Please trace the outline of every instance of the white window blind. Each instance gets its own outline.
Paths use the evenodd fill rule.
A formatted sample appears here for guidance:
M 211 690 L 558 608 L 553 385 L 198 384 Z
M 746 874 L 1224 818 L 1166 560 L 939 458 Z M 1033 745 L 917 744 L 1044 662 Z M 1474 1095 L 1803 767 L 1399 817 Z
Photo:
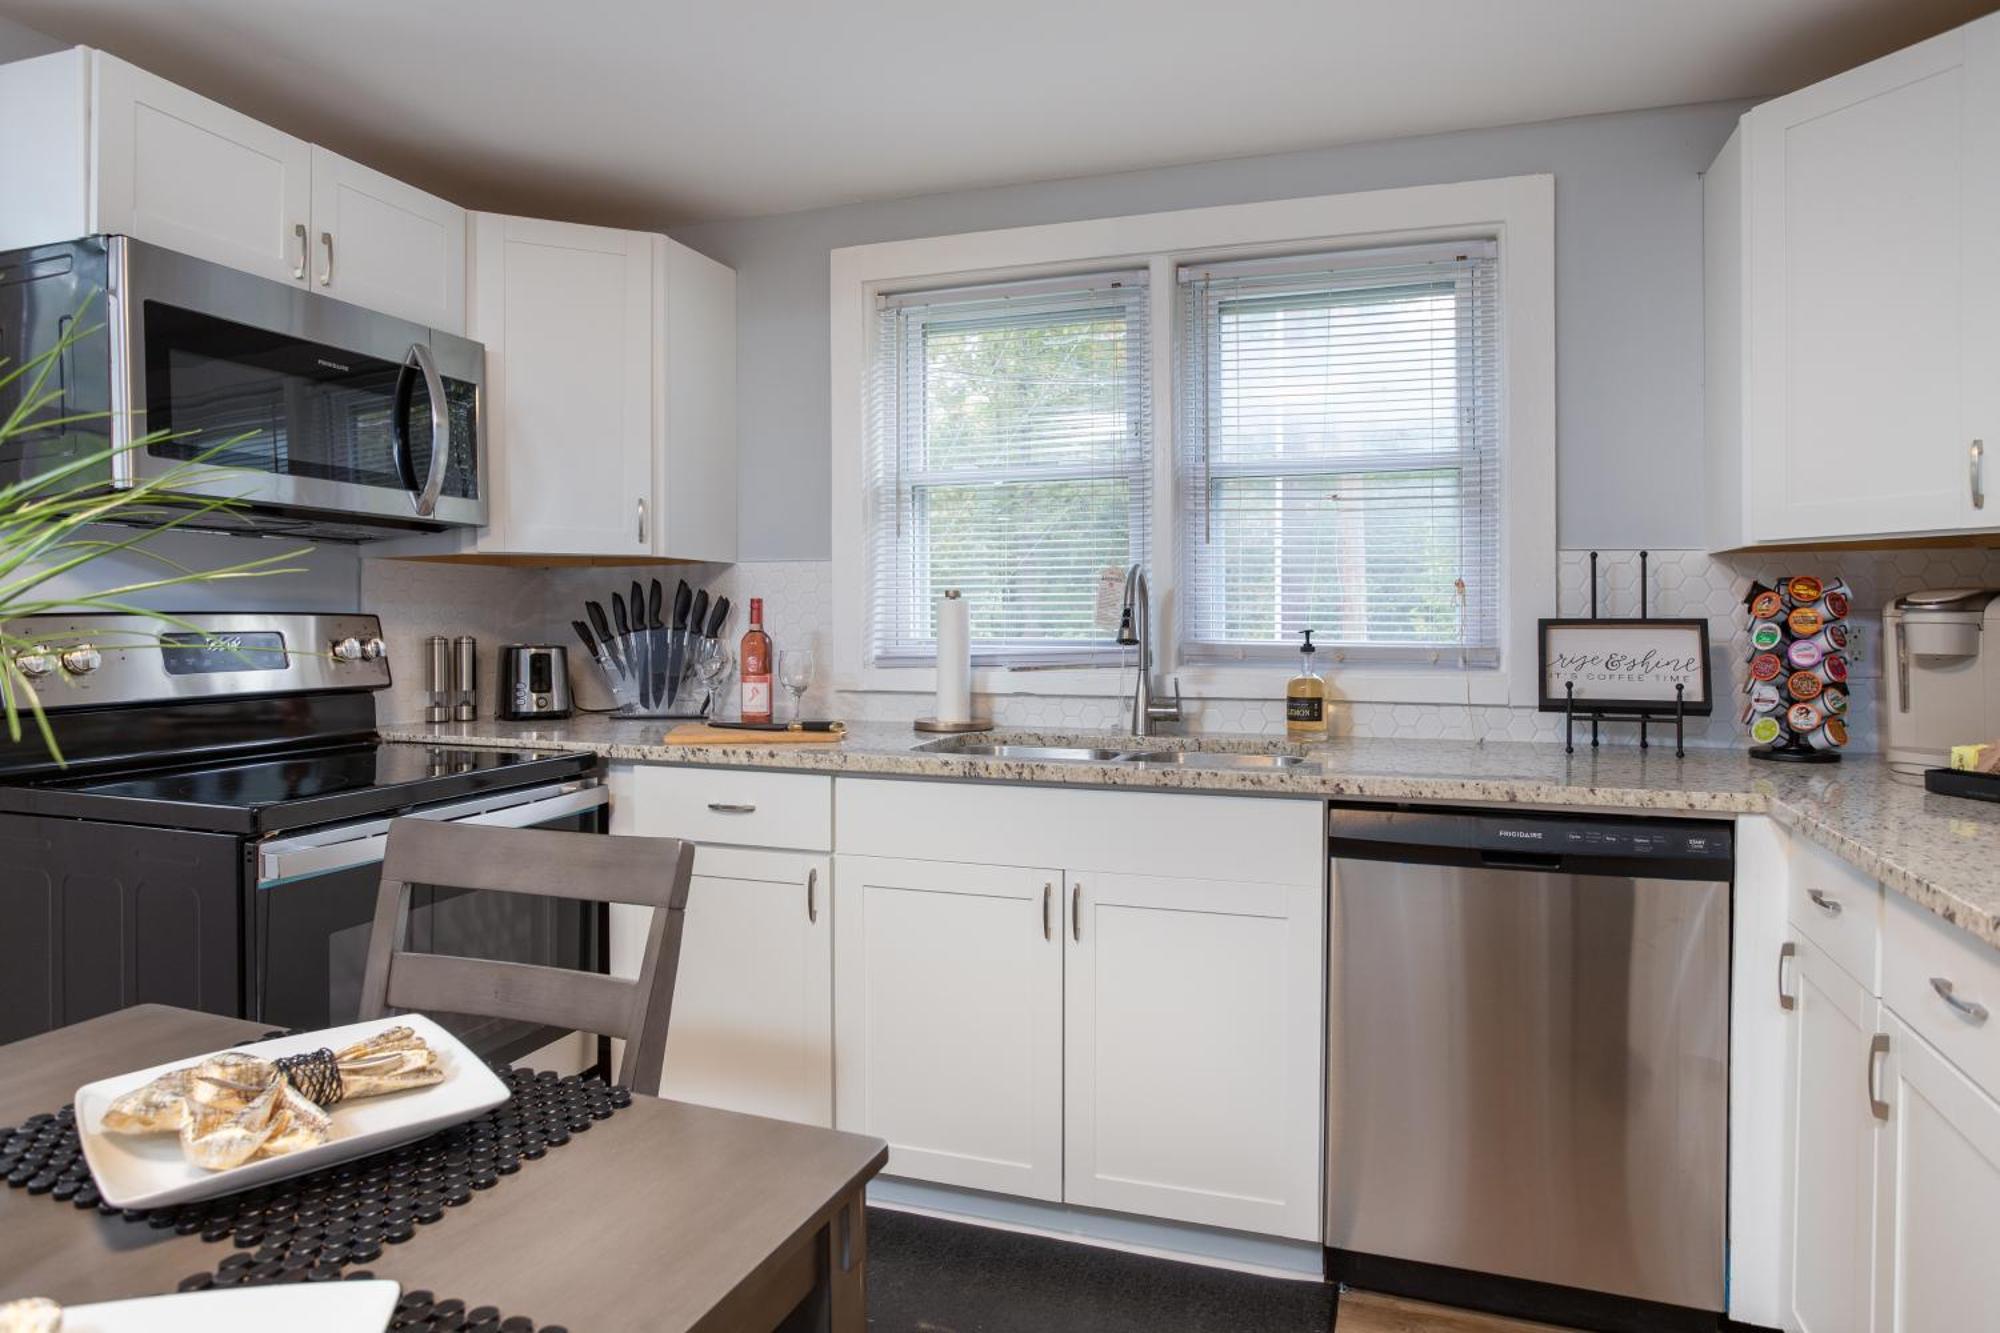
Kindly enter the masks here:
M 1152 429 L 1146 274 L 1142 270 L 881 297 L 878 305 L 867 463 L 869 650 L 873 665 L 921 665 L 935 660 L 935 599 L 954 587 L 968 600 L 974 661 L 981 664 L 1120 662 L 1123 655 L 1093 622 L 1099 571 L 1144 560 L 1148 547 Z
M 1489 241 L 1183 267 L 1177 465 L 1183 502 L 1183 653 L 1207 660 L 1283 659 L 1305 628 L 1340 661 L 1492 665 L 1498 662 L 1500 457 L 1499 344 L 1495 246 Z

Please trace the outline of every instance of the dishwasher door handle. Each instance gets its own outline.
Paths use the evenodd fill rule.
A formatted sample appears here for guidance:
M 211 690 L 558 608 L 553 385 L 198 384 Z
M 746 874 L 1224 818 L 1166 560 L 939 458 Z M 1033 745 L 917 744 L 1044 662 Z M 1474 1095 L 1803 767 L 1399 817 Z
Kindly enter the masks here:
M 1481 850 L 1479 854 L 1480 865 L 1485 868 L 1540 871 L 1554 873 L 1564 870 L 1561 856 L 1486 850 Z

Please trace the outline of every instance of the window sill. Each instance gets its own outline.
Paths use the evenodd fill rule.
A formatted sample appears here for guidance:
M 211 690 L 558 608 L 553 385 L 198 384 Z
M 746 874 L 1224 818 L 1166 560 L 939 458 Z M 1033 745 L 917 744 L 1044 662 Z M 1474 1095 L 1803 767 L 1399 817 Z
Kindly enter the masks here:
M 1319 673 L 1328 681 L 1332 698 L 1338 702 L 1370 703 L 1507 705 L 1511 681 L 1504 670 L 1486 669 L 1331 667 Z M 1129 697 L 1134 686 L 1132 667 L 1119 668 L 1011 670 L 979 667 L 972 674 L 973 694 L 991 696 Z M 1199 664 L 1156 668 L 1156 685 L 1170 698 L 1176 678 L 1187 700 L 1280 700 L 1295 670 L 1266 664 Z M 936 670 L 926 667 L 893 668 L 872 667 L 834 682 L 838 690 L 863 693 L 926 695 L 936 693 Z

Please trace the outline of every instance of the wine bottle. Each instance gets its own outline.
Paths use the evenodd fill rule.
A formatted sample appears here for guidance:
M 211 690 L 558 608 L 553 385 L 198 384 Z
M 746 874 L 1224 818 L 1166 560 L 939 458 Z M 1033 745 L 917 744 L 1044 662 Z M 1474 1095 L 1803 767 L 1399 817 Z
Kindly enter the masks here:
M 749 626 L 741 641 L 740 652 L 740 719 L 749 723 L 769 723 L 772 719 L 772 662 L 770 637 L 762 629 L 762 599 L 751 598 Z

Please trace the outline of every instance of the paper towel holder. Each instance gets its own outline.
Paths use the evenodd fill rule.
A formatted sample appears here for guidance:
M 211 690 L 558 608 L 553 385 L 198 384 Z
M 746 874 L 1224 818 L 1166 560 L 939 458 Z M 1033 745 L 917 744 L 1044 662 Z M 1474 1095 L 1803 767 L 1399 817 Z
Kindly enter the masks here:
M 919 717 L 912 722 L 915 731 L 927 733 L 966 734 L 993 730 L 994 724 L 990 718 L 975 717 L 962 720 L 949 720 L 936 717 Z M 943 596 L 948 599 L 959 599 L 960 591 L 954 588 L 946 591 Z

